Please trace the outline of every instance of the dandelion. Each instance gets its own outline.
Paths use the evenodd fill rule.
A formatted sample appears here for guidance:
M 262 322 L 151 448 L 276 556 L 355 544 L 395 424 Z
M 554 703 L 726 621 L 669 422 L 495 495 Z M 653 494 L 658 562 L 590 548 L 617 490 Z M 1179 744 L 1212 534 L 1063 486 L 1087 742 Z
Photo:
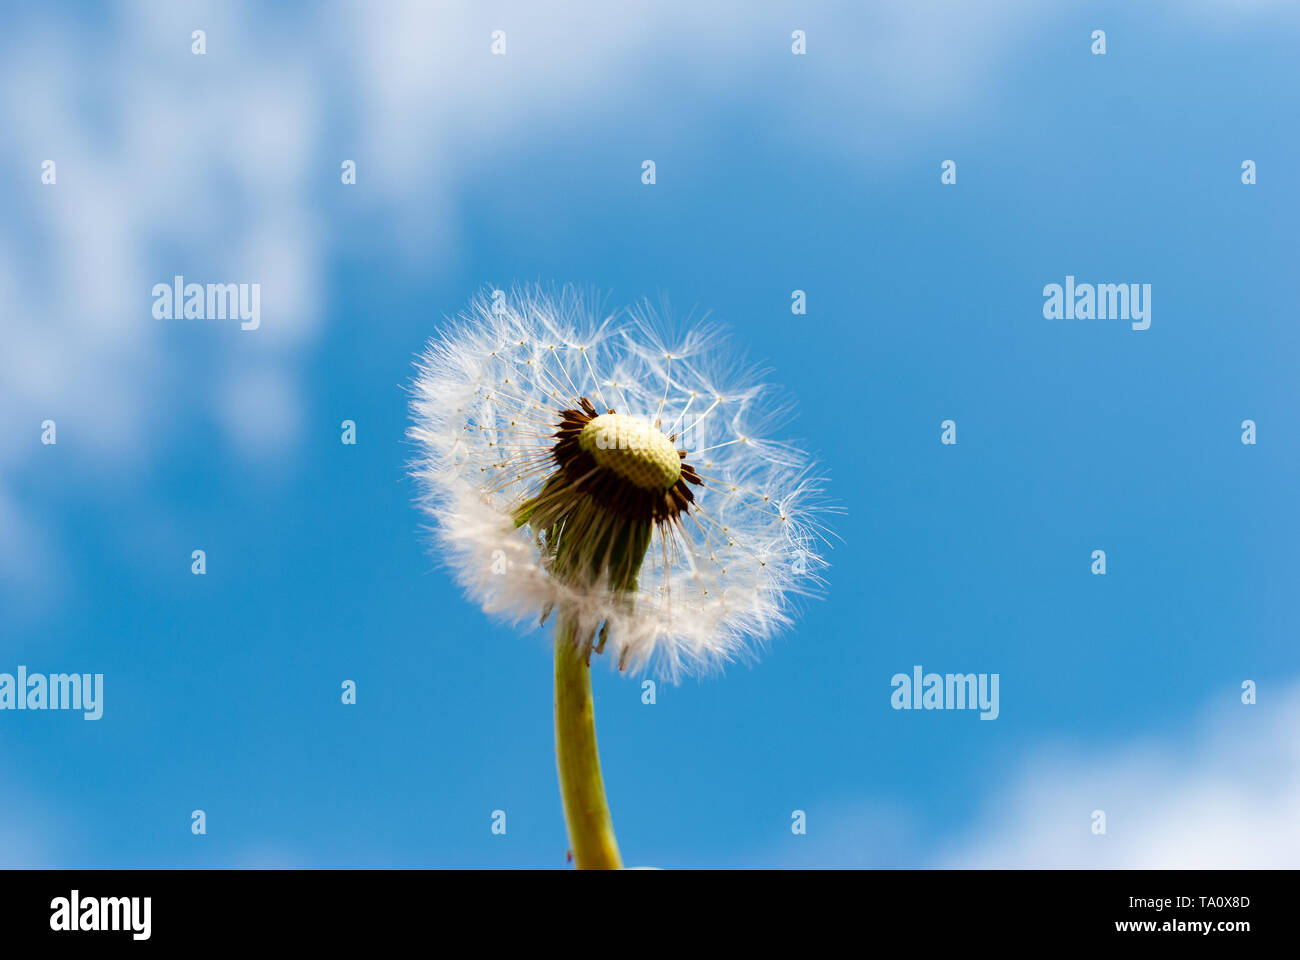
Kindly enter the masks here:
M 579 868 L 621 866 L 600 774 L 589 675 L 592 654 L 606 656 L 622 671 L 648 670 L 673 680 L 743 657 L 790 622 L 794 597 L 816 594 L 823 584 L 824 487 L 802 450 L 767 437 L 782 411 L 714 330 L 698 326 L 673 337 L 647 307 L 600 320 L 595 299 L 571 289 L 528 288 L 484 292 L 426 351 L 418 363 L 409 435 L 420 451 L 413 467 L 437 545 L 462 586 L 488 612 L 515 621 L 556 619 L 555 710 L 557 762 L 573 857 Z

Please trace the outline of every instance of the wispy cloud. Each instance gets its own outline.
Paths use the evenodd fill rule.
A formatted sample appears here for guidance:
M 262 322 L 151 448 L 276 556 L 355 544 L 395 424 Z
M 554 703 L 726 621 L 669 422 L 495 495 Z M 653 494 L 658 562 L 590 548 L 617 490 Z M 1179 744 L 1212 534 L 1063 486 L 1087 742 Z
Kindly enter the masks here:
M 870 51 L 838 40 L 826 11 L 813 26 L 802 11 L 686 3 L 611 8 L 595 1 L 564 5 L 395 2 L 321 4 L 290 11 L 243 3 L 141 3 L 112 7 L 103 22 L 55 18 L 52 11 L 7 12 L 0 47 L 0 113 L 6 118 L 0 172 L 14 195 L 0 229 L 0 302 L 5 303 L 5 349 L 0 352 L 0 482 L 14 511 L 22 485 L 14 483 L 40 451 L 39 424 L 45 417 L 59 421 L 61 459 L 96 469 L 101 484 L 147 466 L 181 424 L 203 415 L 222 427 L 231 453 L 252 458 L 291 456 L 302 417 L 302 371 L 307 349 L 319 332 L 328 298 L 333 231 L 322 220 L 319 191 L 336 187 L 342 159 L 359 162 L 356 213 L 378 224 L 393 268 L 426 272 L 456 258 L 457 195 L 485 158 L 530 138 L 591 135 L 591 118 L 636 110 L 664 137 L 677 136 L 686 122 L 658 90 L 668 62 L 680 62 L 698 104 L 750 104 L 774 63 L 785 64 L 794 27 L 813 31 L 801 84 L 840 104 L 852 103 L 859 122 L 829 127 L 836 136 L 886 129 L 876 119 L 910 105 L 916 117 L 953 110 L 951 90 L 970 91 L 993 64 L 988 43 L 968 37 L 971 13 L 961 6 L 910 6 L 886 13 L 843 9 Z M 198 282 L 258 282 L 265 320 L 256 334 L 162 325 L 151 316 L 151 286 L 178 273 Z M 790 123 L 824 127 L 824 115 L 799 98 L 757 97 Z M 491 56 L 491 32 L 506 31 L 507 56 Z M 56 161 L 57 185 L 39 183 L 43 161 Z M 191 31 L 206 31 L 207 54 L 191 53 Z M 29 569 L 12 557 L 17 539 L 5 538 L 11 574 Z M 998 23 L 1025 8 L 1016 3 L 997 10 Z
M 940 856 L 941 864 L 960 867 L 1030 868 L 1045 867 L 1176 868 L 1294 868 L 1300 865 L 1300 714 L 1300 685 L 1284 691 L 1271 687 L 1261 691 L 1258 705 L 1241 705 L 1231 688 L 1196 728 L 1176 737 L 1145 739 L 1093 748 L 1044 748 L 1009 788 L 990 798 L 983 818 L 967 836 Z M 1093 811 L 1104 811 L 1106 834 L 1092 833 Z

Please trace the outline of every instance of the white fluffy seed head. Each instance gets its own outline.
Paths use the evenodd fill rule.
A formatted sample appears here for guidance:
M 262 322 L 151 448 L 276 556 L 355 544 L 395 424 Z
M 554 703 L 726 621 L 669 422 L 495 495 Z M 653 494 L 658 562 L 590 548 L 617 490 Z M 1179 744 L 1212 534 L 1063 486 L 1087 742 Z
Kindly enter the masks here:
M 737 658 L 790 622 L 792 599 L 821 592 L 825 535 L 824 484 L 801 449 L 766 437 L 773 420 L 763 386 L 744 373 L 732 384 L 721 371 L 735 369 L 734 350 L 720 350 L 717 332 L 696 328 L 671 340 L 647 308 L 613 317 L 599 313 L 597 299 L 572 289 L 523 288 L 484 292 L 430 344 L 418 363 L 409 436 L 419 448 L 413 469 L 442 559 L 484 610 L 517 621 L 534 620 L 556 610 L 575 620 L 580 637 L 606 636 L 614 664 L 634 669 L 649 668 L 672 680 Z M 687 463 L 698 477 L 692 505 L 673 522 L 656 524 L 633 591 L 600 582 L 577 584 L 552 574 L 539 531 L 515 520 L 518 507 L 536 497 L 556 468 L 552 453 L 560 411 L 575 408 L 583 397 L 601 412 L 583 431 L 583 445 L 603 468 L 641 487 L 671 488 Z

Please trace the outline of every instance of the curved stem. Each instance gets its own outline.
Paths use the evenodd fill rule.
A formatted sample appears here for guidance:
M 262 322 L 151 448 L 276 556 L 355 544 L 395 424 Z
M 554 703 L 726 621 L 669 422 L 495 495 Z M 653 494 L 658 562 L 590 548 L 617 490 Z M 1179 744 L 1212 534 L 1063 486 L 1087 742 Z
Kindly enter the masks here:
M 574 644 L 574 626 L 562 616 L 558 621 L 555 648 L 555 721 L 557 766 L 572 855 L 578 869 L 618 869 L 622 867 L 602 780 L 595 730 L 589 664 Z

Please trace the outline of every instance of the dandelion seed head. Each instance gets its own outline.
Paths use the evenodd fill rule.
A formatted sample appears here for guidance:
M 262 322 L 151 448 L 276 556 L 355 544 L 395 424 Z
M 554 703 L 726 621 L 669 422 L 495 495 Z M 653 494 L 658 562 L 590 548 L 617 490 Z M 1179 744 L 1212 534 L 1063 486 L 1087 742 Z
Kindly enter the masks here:
M 739 366 L 717 327 L 698 324 L 672 335 L 665 320 L 645 306 L 615 316 L 601 313 L 598 299 L 574 288 L 515 287 L 504 298 L 485 291 L 429 345 L 417 364 L 409 436 L 419 450 L 412 466 L 439 554 L 467 593 L 487 611 L 514 621 L 543 620 L 554 611 L 570 619 L 587 652 L 605 650 L 621 669 L 650 670 L 671 679 L 744 657 L 790 622 L 794 598 L 821 592 L 827 539 L 825 484 L 802 449 L 767 436 L 780 409 L 753 371 Z

